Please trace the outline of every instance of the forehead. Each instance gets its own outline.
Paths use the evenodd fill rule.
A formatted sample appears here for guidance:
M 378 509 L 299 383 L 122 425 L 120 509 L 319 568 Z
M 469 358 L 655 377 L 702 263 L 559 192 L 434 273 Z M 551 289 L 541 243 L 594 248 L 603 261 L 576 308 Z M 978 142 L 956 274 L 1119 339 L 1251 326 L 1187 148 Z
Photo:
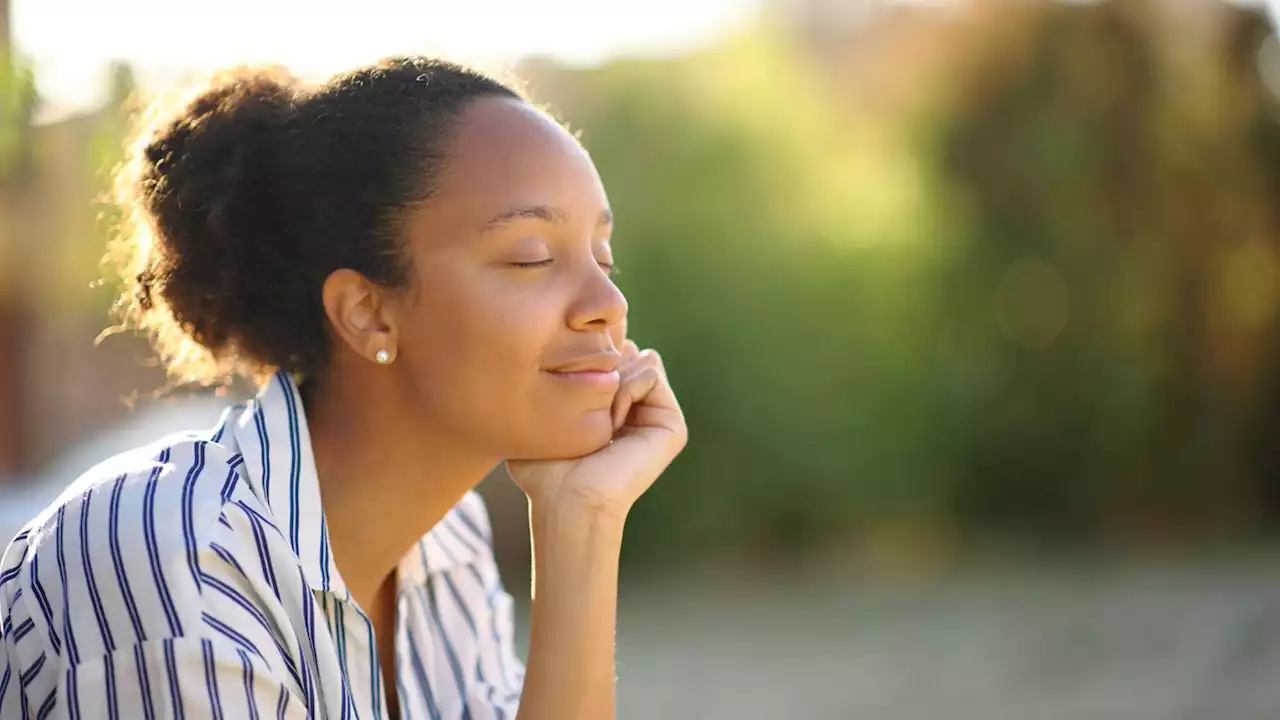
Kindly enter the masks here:
M 423 210 L 421 222 L 444 224 L 455 230 L 477 229 L 494 216 L 516 206 L 548 205 L 565 210 L 571 223 L 594 223 L 608 202 L 591 158 L 575 139 L 555 121 L 522 101 L 506 98 L 483 98 L 473 103 L 461 116 L 448 149 L 446 163 L 436 192 Z

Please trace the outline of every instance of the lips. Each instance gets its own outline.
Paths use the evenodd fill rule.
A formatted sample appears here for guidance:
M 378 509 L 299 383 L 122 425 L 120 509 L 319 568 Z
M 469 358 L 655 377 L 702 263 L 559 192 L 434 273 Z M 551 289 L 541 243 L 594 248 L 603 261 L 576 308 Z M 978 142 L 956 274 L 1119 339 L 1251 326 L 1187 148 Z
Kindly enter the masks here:
M 583 372 L 610 373 L 616 371 L 620 362 L 620 355 L 613 353 L 600 353 L 581 357 L 570 361 L 555 365 L 549 368 L 550 372 L 566 374 Z
M 620 355 L 613 353 L 598 353 L 557 364 L 546 370 L 549 374 L 559 379 L 595 389 L 604 390 L 615 390 L 621 378 L 617 370 L 620 360 Z

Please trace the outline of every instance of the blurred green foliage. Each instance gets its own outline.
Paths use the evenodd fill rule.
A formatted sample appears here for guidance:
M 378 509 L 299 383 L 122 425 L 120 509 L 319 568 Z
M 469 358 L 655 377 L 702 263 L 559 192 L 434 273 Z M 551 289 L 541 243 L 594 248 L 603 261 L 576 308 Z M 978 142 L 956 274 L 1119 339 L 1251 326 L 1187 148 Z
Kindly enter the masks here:
M 25 149 L 29 145 L 31 120 L 38 107 L 34 70 L 27 64 L 14 59 L 6 53 L 0 53 L 0 182 L 28 169 L 30 158 Z
M 590 100 L 567 110 L 597 162 L 620 220 L 616 245 L 622 268 L 620 281 L 631 302 L 632 332 L 640 342 L 662 349 L 687 413 L 693 436 L 689 449 L 636 513 L 637 547 L 661 555 L 688 545 L 748 539 L 764 547 L 837 532 L 853 519 L 906 510 L 938 480 L 914 448 L 931 429 L 931 407 L 911 402 L 932 361 L 926 298 L 910 288 L 923 289 L 930 270 L 928 241 L 938 219 L 922 211 L 937 204 L 902 139 L 870 128 L 860 137 L 838 121 L 832 93 L 811 79 L 797 54 L 777 39 L 756 36 L 706 57 L 664 63 L 618 64 L 573 80 L 576 95 Z
M 637 560 L 733 547 L 802 549 L 813 543 L 852 542 L 899 524 L 982 540 L 1143 542 L 1249 536 L 1272 527 L 1277 519 L 1275 451 L 1280 352 L 1276 308 L 1280 131 L 1255 61 L 1267 29 L 1258 15 L 1224 7 L 1225 26 L 1208 41 L 1188 42 L 1197 27 L 1178 27 L 1156 4 L 1114 2 L 981 11 L 956 27 L 955 61 L 894 112 L 866 112 L 792 40 L 760 32 L 704 55 L 670 61 L 626 62 L 566 74 L 533 67 L 592 151 L 620 220 L 616 243 L 637 339 L 662 350 L 690 421 L 692 445 L 635 511 L 629 554 Z

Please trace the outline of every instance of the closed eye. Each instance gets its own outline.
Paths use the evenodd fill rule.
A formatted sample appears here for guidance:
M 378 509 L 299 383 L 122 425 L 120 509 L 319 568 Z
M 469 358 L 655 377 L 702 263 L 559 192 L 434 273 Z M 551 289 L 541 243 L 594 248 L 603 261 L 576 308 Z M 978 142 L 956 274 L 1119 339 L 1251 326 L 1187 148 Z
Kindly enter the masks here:
M 508 264 L 518 268 L 529 269 L 548 266 L 554 262 L 554 258 L 548 258 L 543 260 L 524 262 L 512 262 Z M 609 276 L 616 276 L 620 271 L 616 264 L 607 262 L 598 262 L 599 267 Z

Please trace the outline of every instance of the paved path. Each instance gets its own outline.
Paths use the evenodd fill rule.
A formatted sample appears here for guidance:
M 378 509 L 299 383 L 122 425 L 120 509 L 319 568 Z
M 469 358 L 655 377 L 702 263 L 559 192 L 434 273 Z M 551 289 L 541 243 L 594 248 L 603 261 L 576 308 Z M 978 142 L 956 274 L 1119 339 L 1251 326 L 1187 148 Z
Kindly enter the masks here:
M 1223 720 L 1280 718 L 1280 558 L 1279 554 L 1182 566 L 1153 565 L 975 574 L 935 585 L 873 588 L 851 582 L 697 583 L 627 589 L 619 628 L 620 716 L 625 719 L 794 720 L 872 718 L 879 720 Z

